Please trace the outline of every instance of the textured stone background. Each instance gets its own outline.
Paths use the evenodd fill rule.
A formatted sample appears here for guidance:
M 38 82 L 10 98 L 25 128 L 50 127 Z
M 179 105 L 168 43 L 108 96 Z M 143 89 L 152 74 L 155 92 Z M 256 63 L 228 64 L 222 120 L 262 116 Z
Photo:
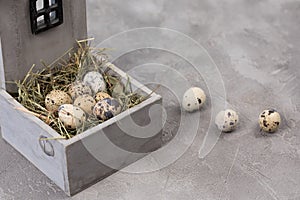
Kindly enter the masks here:
M 0 139 L 0 199 L 75 199 L 132 200 L 138 199 L 151 200 L 162 199 L 183 200 L 214 199 L 251 200 L 255 199 L 268 200 L 300 200 L 300 138 L 299 134 L 300 124 L 300 88 L 299 84 L 300 72 L 299 64 L 300 60 L 300 2 L 296 0 L 204 0 L 200 1 L 194 0 L 187 1 L 179 0 L 149 0 L 145 1 L 131 0 L 124 1 L 116 0 L 88 0 L 88 21 L 89 35 L 96 38 L 96 42 L 100 42 L 112 35 L 133 28 L 149 26 L 170 28 L 188 35 L 205 47 L 219 68 L 225 84 L 228 103 L 241 113 L 241 125 L 235 133 L 223 135 L 211 153 L 203 160 L 198 159 L 198 150 L 204 136 L 204 129 L 211 116 L 208 107 L 202 111 L 203 122 L 200 126 L 196 140 L 186 153 L 172 165 L 159 171 L 140 175 L 128 174 L 120 172 L 113 175 L 73 197 L 69 198 L 47 178 L 11 147 Z M 194 74 L 188 64 L 167 53 L 154 50 L 137 51 L 115 62 L 122 68 L 128 70 L 130 65 L 140 58 L 152 60 L 175 67 L 179 65 L 186 68 L 183 73 L 191 79 L 191 84 L 201 84 L 202 80 Z M 257 116 L 263 108 L 275 107 L 282 113 L 283 123 L 279 133 L 265 138 L 258 133 Z M 166 121 L 165 139 L 169 141 L 176 130 L 176 114 Z M 179 102 L 165 101 L 164 104 L 167 108 L 168 114 L 174 111 Z M 170 93 L 162 93 L 166 100 L 172 99 Z

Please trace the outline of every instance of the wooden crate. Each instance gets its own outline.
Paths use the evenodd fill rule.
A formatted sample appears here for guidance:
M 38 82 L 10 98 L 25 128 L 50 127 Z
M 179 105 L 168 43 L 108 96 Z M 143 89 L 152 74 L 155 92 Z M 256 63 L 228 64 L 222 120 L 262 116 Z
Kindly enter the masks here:
M 41 141 L 40 138 L 51 138 L 61 136 L 55 131 L 39 119 L 31 115 L 15 109 L 17 107 L 23 107 L 10 94 L 16 91 L 16 87 L 11 84 L 1 84 L 0 95 L 0 121 L 2 137 L 47 176 L 69 195 L 73 195 L 104 178 L 130 164 L 161 146 L 161 131 L 146 138 L 140 129 L 143 138 L 130 136 L 130 128 L 137 135 L 140 131 L 136 129 L 137 125 L 144 126 L 150 123 L 149 114 L 150 106 L 153 118 L 157 126 L 161 127 L 162 112 L 159 106 L 152 106 L 156 104 L 162 105 L 162 98 L 153 92 L 149 98 L 140 104 L 69 140 L 57 140 Z M 35 35 L 31 33 L 29 15 L 29 0 L 21 0 L 17 1 L 0 1 L 0 16 L 2 24 L 0 24 L 4 68 L 0 72 L 1 82 L 23 79 L 28 70 L 33 63 L 39 63 L 41 58 L 49 63 L 59 56 L 76 43 L 75 40 L 86 39 L 86 6 L 84 0 L 63 0 L 64 18 L 64 23 L 48 31 Z M 151 91 L 135 80 L 130 79 L 134 89 L 140 88 L 143 93 L 150 95 Z M 111 65 L 114 71 L 122 77 L 127 80 L 126 74 L 115 66 Z M 122 124 L 126 124 L 126 129 L 120 128 Z M 111 151 L 117 146 L 119 151 Z
M 79 192 L 98 181 L 106 177 L 141 158 L 150 152 L 158 149 L 161 145 L 161 131 L 148 137 L 143 136 L 143 138 L 133 137 L 127 132 L 129 127 L 144 126 L 150 123 L 149 114 L 149 108 L 155 104 L 161 105 L 162 101 L 161 96 L 154 93 L 146 100 L 138 105 L 122 113 L 87 131 L 68 140 L 54 140 L 44 141 L 39 138 L 48 138 L 59 137 L 59 134 L 41 120 L 31 115 L 15 109 L 17 107 L 23 107 L 11 95 L 4 90 L 0 90 L 0 119 L 2 138 L 10 144 L 69 195 L 73 195 Z M 154 113 L 152 112 L 152 119 L 156 119 L 154 123 L 160 128 L 162 120 L 162 113 L 158 106 L 154 106 Z M 151 94 L 150 90 L 133 79 L 130 79 L 134 89 L 139 88 L 146 94 Z M 126 74 L 114 66 L 114 71 L 122 77 L 127 78 Z M 118 148 L 124 152 L 120 153 L 111 149 Z M 126 130 L 122 130 L 122 124 L 126 123 Z

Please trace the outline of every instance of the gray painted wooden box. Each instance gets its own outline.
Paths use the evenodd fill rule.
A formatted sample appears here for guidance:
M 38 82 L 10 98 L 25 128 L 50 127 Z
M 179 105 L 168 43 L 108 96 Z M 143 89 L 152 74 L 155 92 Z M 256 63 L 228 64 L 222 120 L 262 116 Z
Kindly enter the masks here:
M 161 131 L 147 135 L 144 130 L 150 122 L 161 128 L 162 118 L 161 105 L 162 101 L 161 96 L 154 93 L 137 81 L 130 79 L 134 89 L 138 89 L 145 94 L 151 94 L 148 99 L 138 105 L 87 131 L 68 140 L 54 140 L 44 141 L 39 138 L 51 138 L 60 136 L 57 132 L 36 117 L 15 109 L 22 106 L 9 94 L 17 89 L 8 84 L 1 84 L 0 95 L 0 121 L 2 138 L 10 144 L 69 195 L 73 195 L 139 159 L 161 146 Z M 54 29 L 36 36 L 31 34 L 28 18 L 29 0 L 19 0 L 16 6 L 16 1 L 0 1 L 0 17 L 8 22 L 1 25 L 1 34 L 4 66 L 0 72 L 1 82 L 21 79 L 25 76 L 31 64 L 36 63 L 42 58 L 49 62 L 63 53 L 74 44 L 75 39 L 82 39 L 86 37 L 85 1 L 81 0 L 64 0 L 64 24 Z M 126 81 L 128 76 L 122 71 L 113 65 L 109 66 Z M 40 52 L 40 47 L 47 46 Z M 151 121 L 148 114 L 151 113 Z
M 131 136 L 127 132 L 130 127 L 141 126 L 146 126 L 150 120 L 148 116 L 150 107 L 155 104 L 161 104 L 161 96 L 153 94 L 146 100 L 140 104 L 87 131 L 68 140 L 53 140 L 45 142 L 40 140 L 41 137 L 48 138 L 59 137 L 59 134 L 39 119 L 31 115 L 15 109 L 21 106 L 15 99 L 4 90 L 0 90 L 0 95 L 0 118 L 2 137 L 10 144 L 22 154 L 69 195 L 73 195 L 100 180 L 119 170 L 160 147 L 161 143 L 161 139 L 160 132 L 150 137 L 139 138 Z M 160 126 L 162 116 L 161 111 L 158 106 L 153 106 L 157 108 L 152 113 L 151 119 L 155 119 L 158 127 Z M 133 85 L 142 89 L 145 93 L 149 94 L 152 92 L 134 80 L 131 80 Z M 117 147 L 128 152 L 126 153 L 119 153 L 112 149 Z M 125 74 L 116 68 L 118 74 L 125 77 Z M 126 125 L 122 131 L 122 123 Z

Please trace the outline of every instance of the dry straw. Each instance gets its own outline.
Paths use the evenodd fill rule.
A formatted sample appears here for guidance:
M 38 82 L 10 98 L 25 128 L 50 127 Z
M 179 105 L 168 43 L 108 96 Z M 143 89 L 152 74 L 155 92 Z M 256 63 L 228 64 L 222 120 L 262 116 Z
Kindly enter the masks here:
M 35 116 L 41 119 L 59 133 L 62 137 L 56 139 L 69 139 L 82 132 L 103 122 L 91 115 L 83 124 L 83 125 L 75 130 L 68 130 L 60 120 L 55 112 L 49 112 L 45 107 L 45 96 L 53 90 L 59 90 L 67 92 L 69 87 L 74 81 L 81 80 L 88 71 L 98 71 L 102 74 L 107 85 L 107 93 L 120 101 L 123 111 L 128 109 L 140 103 L 144 100 L 149 97 L 149 95 L 145 96 L 132 91 L 131 83 L 128 77 L 124 84 L 120 77 L 113 71 L 109 67 L 105 67 L 107 62 L 107 56 L 105 53 L 105 49 L 100 49 L 92 48 L 88 42 L 93 39 L 90 39 L 77 41 L 78 47 L 76 48 L 71 48 L 55 61 L 49 65 L 42 62 L 44 68 L 41 70 L 35 70 L 35 65 L 32 66 L 23 80 L 15 82 L 18 88 L 18 96 L 15 98 L 26 108 L 17 108 L 17 109 Z

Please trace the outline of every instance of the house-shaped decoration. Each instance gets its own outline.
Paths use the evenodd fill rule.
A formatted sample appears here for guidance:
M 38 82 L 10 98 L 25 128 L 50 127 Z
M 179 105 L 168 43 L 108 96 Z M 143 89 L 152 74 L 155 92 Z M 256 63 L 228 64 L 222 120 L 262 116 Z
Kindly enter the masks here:
M 22 106 L 10 95 L 16 92 L 16 87 L 9 81 L 22 80 L 28 71 L 32 64 L 39 64 L 42 58 L 46 63 L 51 63 L 74 45 L 76 40 L 87 38 L 86 17 L 86 0 L 19 0 L 17 1 L 0 1 L 0 34 L 4 67 L 0 72 L 1 83 L 6 82 L 0 91 L 0 121 L 2 138 L 10 144 L 69 195 L 76 194 L 89 186 L 141 158 L 161 146 L 161 132 L 146 138 L 137 138 L 127 134 L 128 128 L 140 126 L 146 126 L 149 122 L 149 110 L 151 106 L 157 104 L 161 105 L 162 101 L 160 96 L 154 93 L 135 80 L 131 79 L 134 88 L 141 88 L 144 93 L 149 94 L 149 98 L 138 105 L 87 131 L 68 140 L 40 140 L 47 138 L 55 138 L 60 136 L 55 130 L 36 117 L 14 108 Z M 120 148 L 133 153 L 116 155 L 105 147 L 109 142 Z M 159 127 L 162 117 L 161 109 L 151 110 L 152 117 L 157 120 Z M 114 167 L 108 165 L 100 160 L 96 152 L 102 153 L 107 160 L 112 162 Z M 112 64 L 114 71 L 126 80 L 126 74 Z M 120 129 L 119 124 L 126 123 L 127 130 Z

